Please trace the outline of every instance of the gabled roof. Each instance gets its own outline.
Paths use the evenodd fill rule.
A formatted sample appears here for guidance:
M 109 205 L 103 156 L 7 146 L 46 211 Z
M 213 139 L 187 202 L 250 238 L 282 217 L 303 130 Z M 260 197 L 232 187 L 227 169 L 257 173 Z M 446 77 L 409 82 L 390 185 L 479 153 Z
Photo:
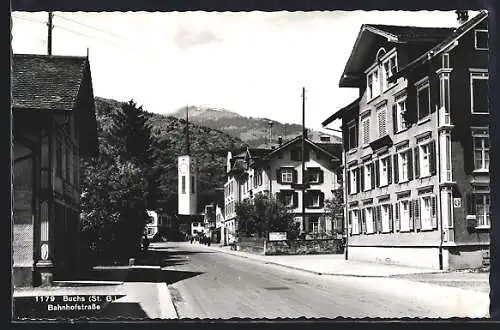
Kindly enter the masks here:
M 14 54 L 12 61 L 12 108 L 18 108 L 52 110 L 72 110 L 75 104 L 88 62 L 88 57 L 62 56 L 53 56 L 30 54 Z
M 390 79 L 390 81 L 393 81 L 400 77 L 404 75 L 409 71 L 416 68 L 450 48 L 454 43 L 482 21 L 488 17 L 488 13 L 485 11 L 481 11 L 480 13 L 453 31 L 453 33 L 439 43 L 428 51 L 402 68 L 394 75 Z
M 336 112 L 328 118 L 321 123 L 323 127 L 329 124 L 335 120 L 338 119 L 342 118 L 344 114 L 354 108 L 358 107 L 361 97 L 360 97 L 355 100 L 346 106 L 342 108 Z
M 381 37 L 386 38 L 388 42 L 398 43 L 421 42 L 438 42 L 450 35 L 453 31 L 453 28 L 430 27 L 402 26 L 363 24 L 360 29 L 349 58 L 344 69 L 342 76 L 339 82 L 339 87 L 357 87 L 357 83 L 360 77 L 360 67 L 363 63 L 364 55 L 369 49 L 375 45 L 376 41 L 376 37 Z
M 335 147 L 331 146 L 337 144 L 333 143 L 316 143 L 306 138 L 305 137 L 305 142 L 314 149 L 322 152 L 328 156 L 331 160 L 336 161 L 341 161 L 333 152 Z M 262 158 L 268 160 L 270 159 L 281 151 L 289 147 L 302 139 L 301 134 L 295 138 L 285 143 L 279 147 L 273 150 Z
M 270 152 L 271 150 L 272 149 L 260 148 L 248 148 L 248 154 L 250 157 L 251 158 L 260 158 L 264 156 Z

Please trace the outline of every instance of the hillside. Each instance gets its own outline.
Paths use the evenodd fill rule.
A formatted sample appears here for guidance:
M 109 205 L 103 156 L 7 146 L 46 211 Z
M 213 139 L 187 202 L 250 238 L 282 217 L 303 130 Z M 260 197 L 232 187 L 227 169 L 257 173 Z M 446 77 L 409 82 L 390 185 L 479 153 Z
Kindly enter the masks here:
M 244 117 L 234 112 L 223 109 L 216 109 L 188 106 L 189 114 L 189 121 L 224 132 L 245 142 L 254 147 L 260 147 L 265 145 L 270 136 L 272 136 L 271 143 L 276 143 L 278 136 L 282 136 L 284 141 L 292 139 L 301 134 L 302 126 L 297 124 L 286 124 L 264 118 Z M 182 108 L 171 114 L 174 118 L 186 118 L 186 108 Z M 310 130 L 310 135 L 315 140 L 319 140 L 319 136 L 326 134 Z M 341 142 L 341 138 L 327 133 L 331 138 L 331 142 Z M 272 122 L 272 135 L 271 134 L 269 122 Z
M 153 149 L 155 168 L 159 175 L 158 186 L 161 191 L 161 207 L 167 207 L 169 212 L 177 213 L 177 157 L 185 153 L 185 120 L 159 114 L 147 113 L 153 137 Z M 189 125 L 191 155 L 197 159 L 199 172 L 199 206 L 214 200 L 215 189 L 223 186 L 225 173 L 227 152 L 246 145 L 239 139 L 231 136 L 218 130 L 191 123 Z M 99 131 L 99 137 L 101 144 L 106 145 L 108 134 L 112 124 L 109 114 L 122 105 L 118 101 L 96 97 L 96 109 Z

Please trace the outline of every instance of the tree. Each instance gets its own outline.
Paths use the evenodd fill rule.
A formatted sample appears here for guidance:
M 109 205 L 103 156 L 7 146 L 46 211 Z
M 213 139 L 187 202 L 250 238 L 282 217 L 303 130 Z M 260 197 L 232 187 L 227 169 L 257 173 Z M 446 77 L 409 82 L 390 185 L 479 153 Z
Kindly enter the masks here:
M 149 115 L 143 110 L 142 106 L 138 106 L 132 99 L 128 102 L 122 104 L 121 108 L 111 112 L 110 116 L 112 120 L 111 133 L 110 138 L 115 147 L 118 147 L 118 155 L 123 159 L 129 160 L 134 163 L 139 167 L 143 169 L 143 174 L 148 182 L 148 186 L 144 197 L 149 208 L 155 208 L 159 193 L 156 185 L 158 178 L 158 171 L 154 169 L 153 148 L 152 150 L 153 140 L 151 130 L 151 126 L 148 121 Z
M 344 205 L 343 186 L 342 173 L 340 169 L 337 173 L 338 181 L 340 188 L 333 190 L 333 196 L 331 199 L 325 200 L 325 209 L 327 213 L 327 217 L 332 221 L 332 234 L 344 234 L 345 228 L 344 221 L 345 223 L 344 214 Z

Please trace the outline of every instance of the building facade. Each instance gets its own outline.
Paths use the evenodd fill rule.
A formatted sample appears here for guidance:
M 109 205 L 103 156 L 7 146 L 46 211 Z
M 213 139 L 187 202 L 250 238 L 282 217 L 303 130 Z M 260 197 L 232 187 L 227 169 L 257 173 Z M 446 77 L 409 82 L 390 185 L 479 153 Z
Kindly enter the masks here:
M 13 257 L 13 283 L 15 287 L 26 286 L 50 285 L 53 279 L 71 278 L 78 271 L 80 218 L 80 157 L 97 155 L 97 128 L 90 65 L 87 57 L 55 56 L 16 54 L 13 56 L 12 77 L 12 110 L 14 122 L 13 133 L 13 195 L 14 199 L 12 247 Z
M 459 11 L 459 26 L 455 28 L 431 28 L 363 25 L 340 82 L 340 87 L 358 87 L 360 92 L 360 97 L 325 121 L 324 126 L 338 118 L 343 120 L 346 211 L 349 231 L 347 252 L 349 258 L 439 269 L 456 269 L 482 266 L 485 258 L 489 257 L 489 167 L 488 46 L 487 13 L 483 12 L 472 18 L 462 20 L 464 13 Z
M 234 155 L 228 153 L 228 170 L 227 181 L 224 188 L 225 192 L 225 218 L 226 233 L 233 234 L 237 228 L 236 213 L 236 204 L 246 200 L 252 200 L 255 196 L 262 195 L 279 198 L 285 205 L 289 206 L 294 215 L 295 221 L 300 223 L 300 232 L 305 233 L 314 233 L 329 232 L 333 229 L 331 219 L 327 215 L 325 208 L 325 200 L 333 198 L 333 191 L 341 187 L 336 171 L 340 166 L 341 144 L 327 143 L 316 143 L 306 138 L 304 142 L 305 148 L 305 177 L 302 176 L 302 140 L 300 136 L 292 140 L 271 149 L 255 149 L 249 148 Z M 302 204 L 304 200 L 304 207 L 304 220 L 302 216 Z

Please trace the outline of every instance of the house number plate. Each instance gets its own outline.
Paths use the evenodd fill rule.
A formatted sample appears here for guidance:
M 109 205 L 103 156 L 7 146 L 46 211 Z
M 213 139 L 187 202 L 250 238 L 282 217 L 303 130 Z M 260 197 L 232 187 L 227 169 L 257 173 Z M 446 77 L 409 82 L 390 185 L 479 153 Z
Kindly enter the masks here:
M 460 198 L 455 198 L 453 199 L 454 207 L 455 208 L 460 208 L 462 205 L 462 199 Z

